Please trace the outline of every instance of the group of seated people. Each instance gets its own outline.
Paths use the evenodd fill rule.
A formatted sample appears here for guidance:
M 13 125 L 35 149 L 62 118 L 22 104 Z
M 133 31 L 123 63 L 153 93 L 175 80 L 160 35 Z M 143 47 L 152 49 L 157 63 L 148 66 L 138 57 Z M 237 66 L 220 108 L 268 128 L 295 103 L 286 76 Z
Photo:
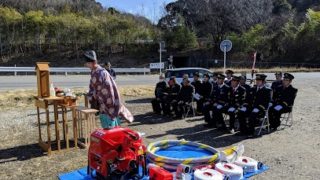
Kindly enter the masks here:
M 171 77 L 167 84 L 163 75 L 160 76 L 160 82 L 156 84 L 155 93 L 155 99 L 152 100 L 153 112 L 176 118 L 183 118 L 186 112 L 187 108 L 190 108 L 190 104 L 195 101 L 197 105 L 196 110 L 198 115 L 203 115 L 206 123 L 205 126 L 209 128 L 217 128 L 220 130 L 227 130 L 233 133 L 239 129 L 241 135 L 254 136 L 255 128 L 259 124 L 259 120 L 267 114 L 269 118 L 270 126 L 271 130 L 277 130 L 281 123 L 280 120 L 281 114 L 291 112 L 294 101 L 298 90 L 291 85 L 294 76 L 289 73 L 283 73 L 279 72 L 275 73 L 276 79 L 271 86 L 266 83 L 267 74 L 256 74 L 255 83 L 253 86 L 246 83 L 246 76 L 235 76 L 232 70 L 227 70 L 225 74 L 219 73 L 215 73 L 212 78 L 208 74 L 204 74 L 202 81 L 196 72 L 193 76 L 193 82 L 190 82 L 187 76 L 185 76 L 181 85 L 177 83 L 175 77 Z M 226 125 L 225 117 L 229 117 L 229 126 Z M 234 127 L 237 119 L 239 123 L 238 128 Z

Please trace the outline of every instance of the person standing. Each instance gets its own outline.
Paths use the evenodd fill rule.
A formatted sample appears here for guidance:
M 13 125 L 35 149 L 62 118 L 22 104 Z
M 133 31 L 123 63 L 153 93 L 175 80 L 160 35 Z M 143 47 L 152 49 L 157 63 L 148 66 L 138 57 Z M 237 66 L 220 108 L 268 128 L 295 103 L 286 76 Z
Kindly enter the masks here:
M 106 62 L 105 64 L 105 68 L 114 80 L 116 79 L 116 71 L 115 73 L 114 69 L 111 68 L 111 63 L 110 62 Z
M 294 76 L 293 75 L 288 73 L 284 73 L 284 77 L 282 81 L 282 85 L 279 85 L 275 90 L 273 96 L 273 104 L 270 108 L 269 111 L 269 115 L 270 125 L 271 129 L 275 130 L 279 127 L 281 123 L 280 120 L 281 114 L 290 112 L 292 111 L 292 107 L 294 103 L 295 98 L 298 91 L 296 88 L 292 87 L 291 83 L 294 78 Z
M 95 51 L 91 50 L 85 52 L 84 55 L 86 61 L 85 65 L 91 70 L 91 76 L 89 88 L 89 92 L 88 94 L 89 100 L 96 99 L 100 106 L 100 118 L 101 124 L 103 128 L 112 128 L 121 124 L 121 118 L 131 123 L 134 119 L 132 115 L 128 109 L 121 103 L 120 95 L 118 91 L 117 85 L 107 70 L 98 65 L 97 57 Z

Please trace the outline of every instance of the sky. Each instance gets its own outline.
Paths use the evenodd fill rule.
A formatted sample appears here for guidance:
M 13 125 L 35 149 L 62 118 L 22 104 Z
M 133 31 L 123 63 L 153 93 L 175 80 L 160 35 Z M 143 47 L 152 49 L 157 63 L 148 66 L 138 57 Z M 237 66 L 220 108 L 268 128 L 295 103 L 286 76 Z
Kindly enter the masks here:
M 157 22 L 164 14 L 164 4 L 167 4 L 176 0 L 96 0 L 96 1 L 101 3 L 104 7 L 108 8 L 109 7 L 113 7 L 117 9 L 118 10 L 123 11 L 137 15 L 145 16 L 153 22 Z

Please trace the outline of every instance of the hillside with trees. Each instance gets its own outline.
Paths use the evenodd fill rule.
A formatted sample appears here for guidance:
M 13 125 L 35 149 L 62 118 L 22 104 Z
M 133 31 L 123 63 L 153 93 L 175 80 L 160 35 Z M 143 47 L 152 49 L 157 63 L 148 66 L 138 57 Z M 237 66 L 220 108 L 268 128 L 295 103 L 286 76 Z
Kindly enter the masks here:
M 22 65 L 30 65 L 41 59 L 50 61 L 53 66 L 83 66 L 82 55 L 84 50 L 91 49 L 95 49 L 101 61 L 106 61 L 119 56 L 136 59 L 143 58 L 154 45 L 140 45 L 134 42 L 139 39 L 156 39 L 158 32 L 157 28 L 152 25 L 150 21 L 143 17 L 133 15 L 119 12 L 113 8 L 103 9 L 101 5 L 92 0 L 32 0 L 28 1 L 20 0 L 7 0 L 4 2 L 0 3 L 0 56 L 2 60 L 2 64 L 11 65 L 15 64 Z M 142 62 L 132 62 L 134 65 Z
M 208 50 L 213 52 L 212 58 L 221 58 L 222 54 L 219 48 L 219 43 L 224 39 L 231 39 L 234 43 L 234 48 L 231 52 L 231 58 L 239 61 L 248 60 L 253 52 L 258 52 L 258 59 L 268 62 L 272 61 L 293 62 L 319 64 L 320 46 L 320 14 L 319 10 L 320 0 L 314 0 L 242 0 L 179 0 L 166 6 L 167 15 L 160 19 L 158 26 L 163 30 L 168 31 L 173 31 L 178 27 L 184 27 L 195 33 L 196 37 L 206 39 L 211 43 Z
M 319 64 L 320 46 L 320 0 L 178 0 L 165 6 L 166 13 L 159 21 L 157 25 L 152 24 L 149 20 L 143 17 L 118 11 L 111 7 L 103 8 L 102 5 L 93 0 L 1 0 L 0 5 L 0 65 L 7 65 L 30 66 L 40 59 L 51 61 L 53 66 L 82 66 L 82 54 L 84 50 L 95 49 L 101 61 L 110 60 L 119 66 L 144 66 L 157 56 L 158 41 L 163 40 L 167 43 L 168 53 L 176 54 L 183 53 L 188 56 L 199 50 L 209 59 L 221 59 L 222 55 L 218 44 L 225 39 L 233 40 L 234 47 L 230 54 L 230 58 L 240 63 L 249 60 L 253 52 L 258 52 L 258 61 L 269 62 Z M 144 43 L 140 40 L 152 40 L 152 43 Z

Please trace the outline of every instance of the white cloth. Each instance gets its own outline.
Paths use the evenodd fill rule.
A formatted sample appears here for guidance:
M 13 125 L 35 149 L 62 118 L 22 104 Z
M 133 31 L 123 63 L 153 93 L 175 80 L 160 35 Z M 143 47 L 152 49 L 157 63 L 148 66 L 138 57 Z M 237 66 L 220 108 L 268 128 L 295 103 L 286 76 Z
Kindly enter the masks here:
M 245 112 L 247 111 L 247 108 L 245 107 L 243 107 L 239 110 Z
M 217 105 L 217 109 L 219 109 L 219 110 L 223 108 L 223 106 L 219 104 Z
M 194 94 L 193 95 L 194 99 L 199 100 L 201 99 L 201 95 L 197 93 L 196 93 Z
M 234 107 L 230 107 L 228 110 L 228 112 L 234 112 L 235 110 L 235 108 Z
M 259 111 L 259 109 L 255 108 L 254 108 L 252 112 L 254 113 L 258 113 Z
M 278 105 L 273 108 L 277 111 L 279 111 L 284 108 L 280 105 Z

